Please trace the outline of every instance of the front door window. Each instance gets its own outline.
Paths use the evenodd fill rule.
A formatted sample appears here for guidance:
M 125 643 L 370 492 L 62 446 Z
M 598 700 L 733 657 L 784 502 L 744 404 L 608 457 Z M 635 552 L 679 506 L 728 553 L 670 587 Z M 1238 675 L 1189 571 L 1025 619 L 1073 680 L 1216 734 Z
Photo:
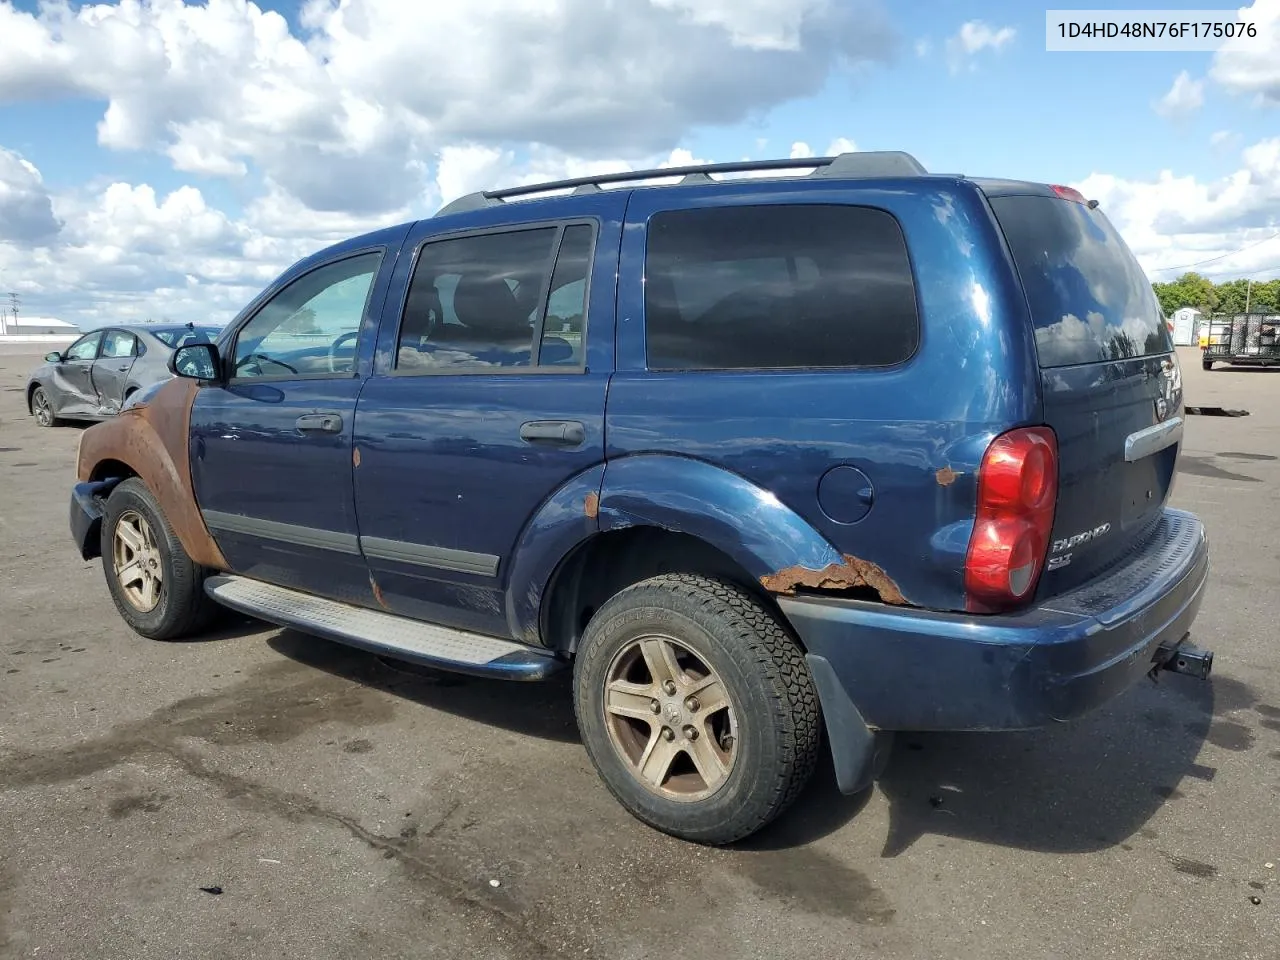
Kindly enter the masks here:
M 318 268 L 292 282 L 267 302 L 239 333 L 236 342 L 233 377 L 237 379 L 267 377 L 276 378 L 350 376 L 354 369 L 355 348 L 366 310 L 369 292 L 379 267 L 381 252 L 356 256 Z
M 102 337 L 101 332 L 96 332 L 86 336 L 71 346 L 64 355 L 66 360 L 92 360 L 96 357 L 99 343 Z

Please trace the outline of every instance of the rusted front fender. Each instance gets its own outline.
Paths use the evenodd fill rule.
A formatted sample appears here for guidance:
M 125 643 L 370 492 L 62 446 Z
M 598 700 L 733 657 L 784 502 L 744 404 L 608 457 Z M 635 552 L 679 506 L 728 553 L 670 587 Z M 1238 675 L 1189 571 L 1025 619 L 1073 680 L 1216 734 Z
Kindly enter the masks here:
M 228 569 L 226 561 L 203 521 L 193 492 L 188 448 L 191 410 L 199 387 L 195 380 L 175 377 L 161 385 L 150 397 L 115 416 L 85 430 L 81 438 L 77 461 L 77 478 L 81 483 L 106 479 L 121 471 L 119 464 L 146 484 L 190 558 L 200 565 L 221 570 Z

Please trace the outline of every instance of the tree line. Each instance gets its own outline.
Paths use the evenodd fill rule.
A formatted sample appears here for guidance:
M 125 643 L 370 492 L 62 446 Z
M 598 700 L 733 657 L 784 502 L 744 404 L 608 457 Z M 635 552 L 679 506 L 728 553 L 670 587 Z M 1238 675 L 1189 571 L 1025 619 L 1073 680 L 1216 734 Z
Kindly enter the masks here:
M 1183 307 L 1193 307 L 1206 314 L 1219 313 L 1229 314 L 1242 313 L 1280 313 L 1280 278 L 1267 281 L 1232 280 L 1216 284 L 1198 273 L 1188 272 L 1170 282 L 1151 284 L 1166 315 L 1171 317 L 1174 311 Z

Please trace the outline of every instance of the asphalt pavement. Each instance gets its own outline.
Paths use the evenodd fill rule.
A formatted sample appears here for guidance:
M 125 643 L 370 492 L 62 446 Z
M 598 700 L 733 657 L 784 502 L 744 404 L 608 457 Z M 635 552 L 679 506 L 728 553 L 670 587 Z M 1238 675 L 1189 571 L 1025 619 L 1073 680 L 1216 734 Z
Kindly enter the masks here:
M 1194 638 L 1217 653 L 1211 683 L 1173 676 L 1141 685 L 1087 720 L 1047 730 L 1014 734 L 901 736 L 879 783 L 857 798 L 839 795 L 828 763 L 796 807 L 771 829 L 733 850 L 704 849 L 659 835 L 626 815 L 596 778 L 576 734 L 568 682 L 522 686 L 412 670 L 320 640 L 238 619 L 201 641 L 159 644 L 136 637 L 114 612 L 99 564 L 79 561 L 67 532 L 67 500 L 80 428 L 39 429 L 25 411 L 22 381 L 43 350 L 0 360 L 0 957 L 148 960 L 195 958 L 541 958 L 886 958 L 1275 960 L 1280 947 L 1280 371 L 1201 370 L 1195 350 L 1181 351 L 1188 403 L 1250 410 L 1248 418 L 1191 416 L 1173 502 L 1202 516 L 1212 541 L 1211 583 Z

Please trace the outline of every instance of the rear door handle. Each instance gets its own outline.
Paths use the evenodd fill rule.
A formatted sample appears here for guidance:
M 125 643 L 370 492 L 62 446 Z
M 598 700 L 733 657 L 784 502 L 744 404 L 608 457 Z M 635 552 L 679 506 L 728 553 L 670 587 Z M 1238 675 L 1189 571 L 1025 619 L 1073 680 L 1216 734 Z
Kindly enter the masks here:
M 342 429 L 343 421 L 338 413 L 324 413 L 322 414 L 312 414 L 300 416 L 295 423 L 298 431 L 307 432 L 339 433 Z
M 585 441 L 585 427 L 580 421 L 548 420 L 525 422 L 520 429 L 520 437 L 527 442 L 571 446 L 579 445 Z

